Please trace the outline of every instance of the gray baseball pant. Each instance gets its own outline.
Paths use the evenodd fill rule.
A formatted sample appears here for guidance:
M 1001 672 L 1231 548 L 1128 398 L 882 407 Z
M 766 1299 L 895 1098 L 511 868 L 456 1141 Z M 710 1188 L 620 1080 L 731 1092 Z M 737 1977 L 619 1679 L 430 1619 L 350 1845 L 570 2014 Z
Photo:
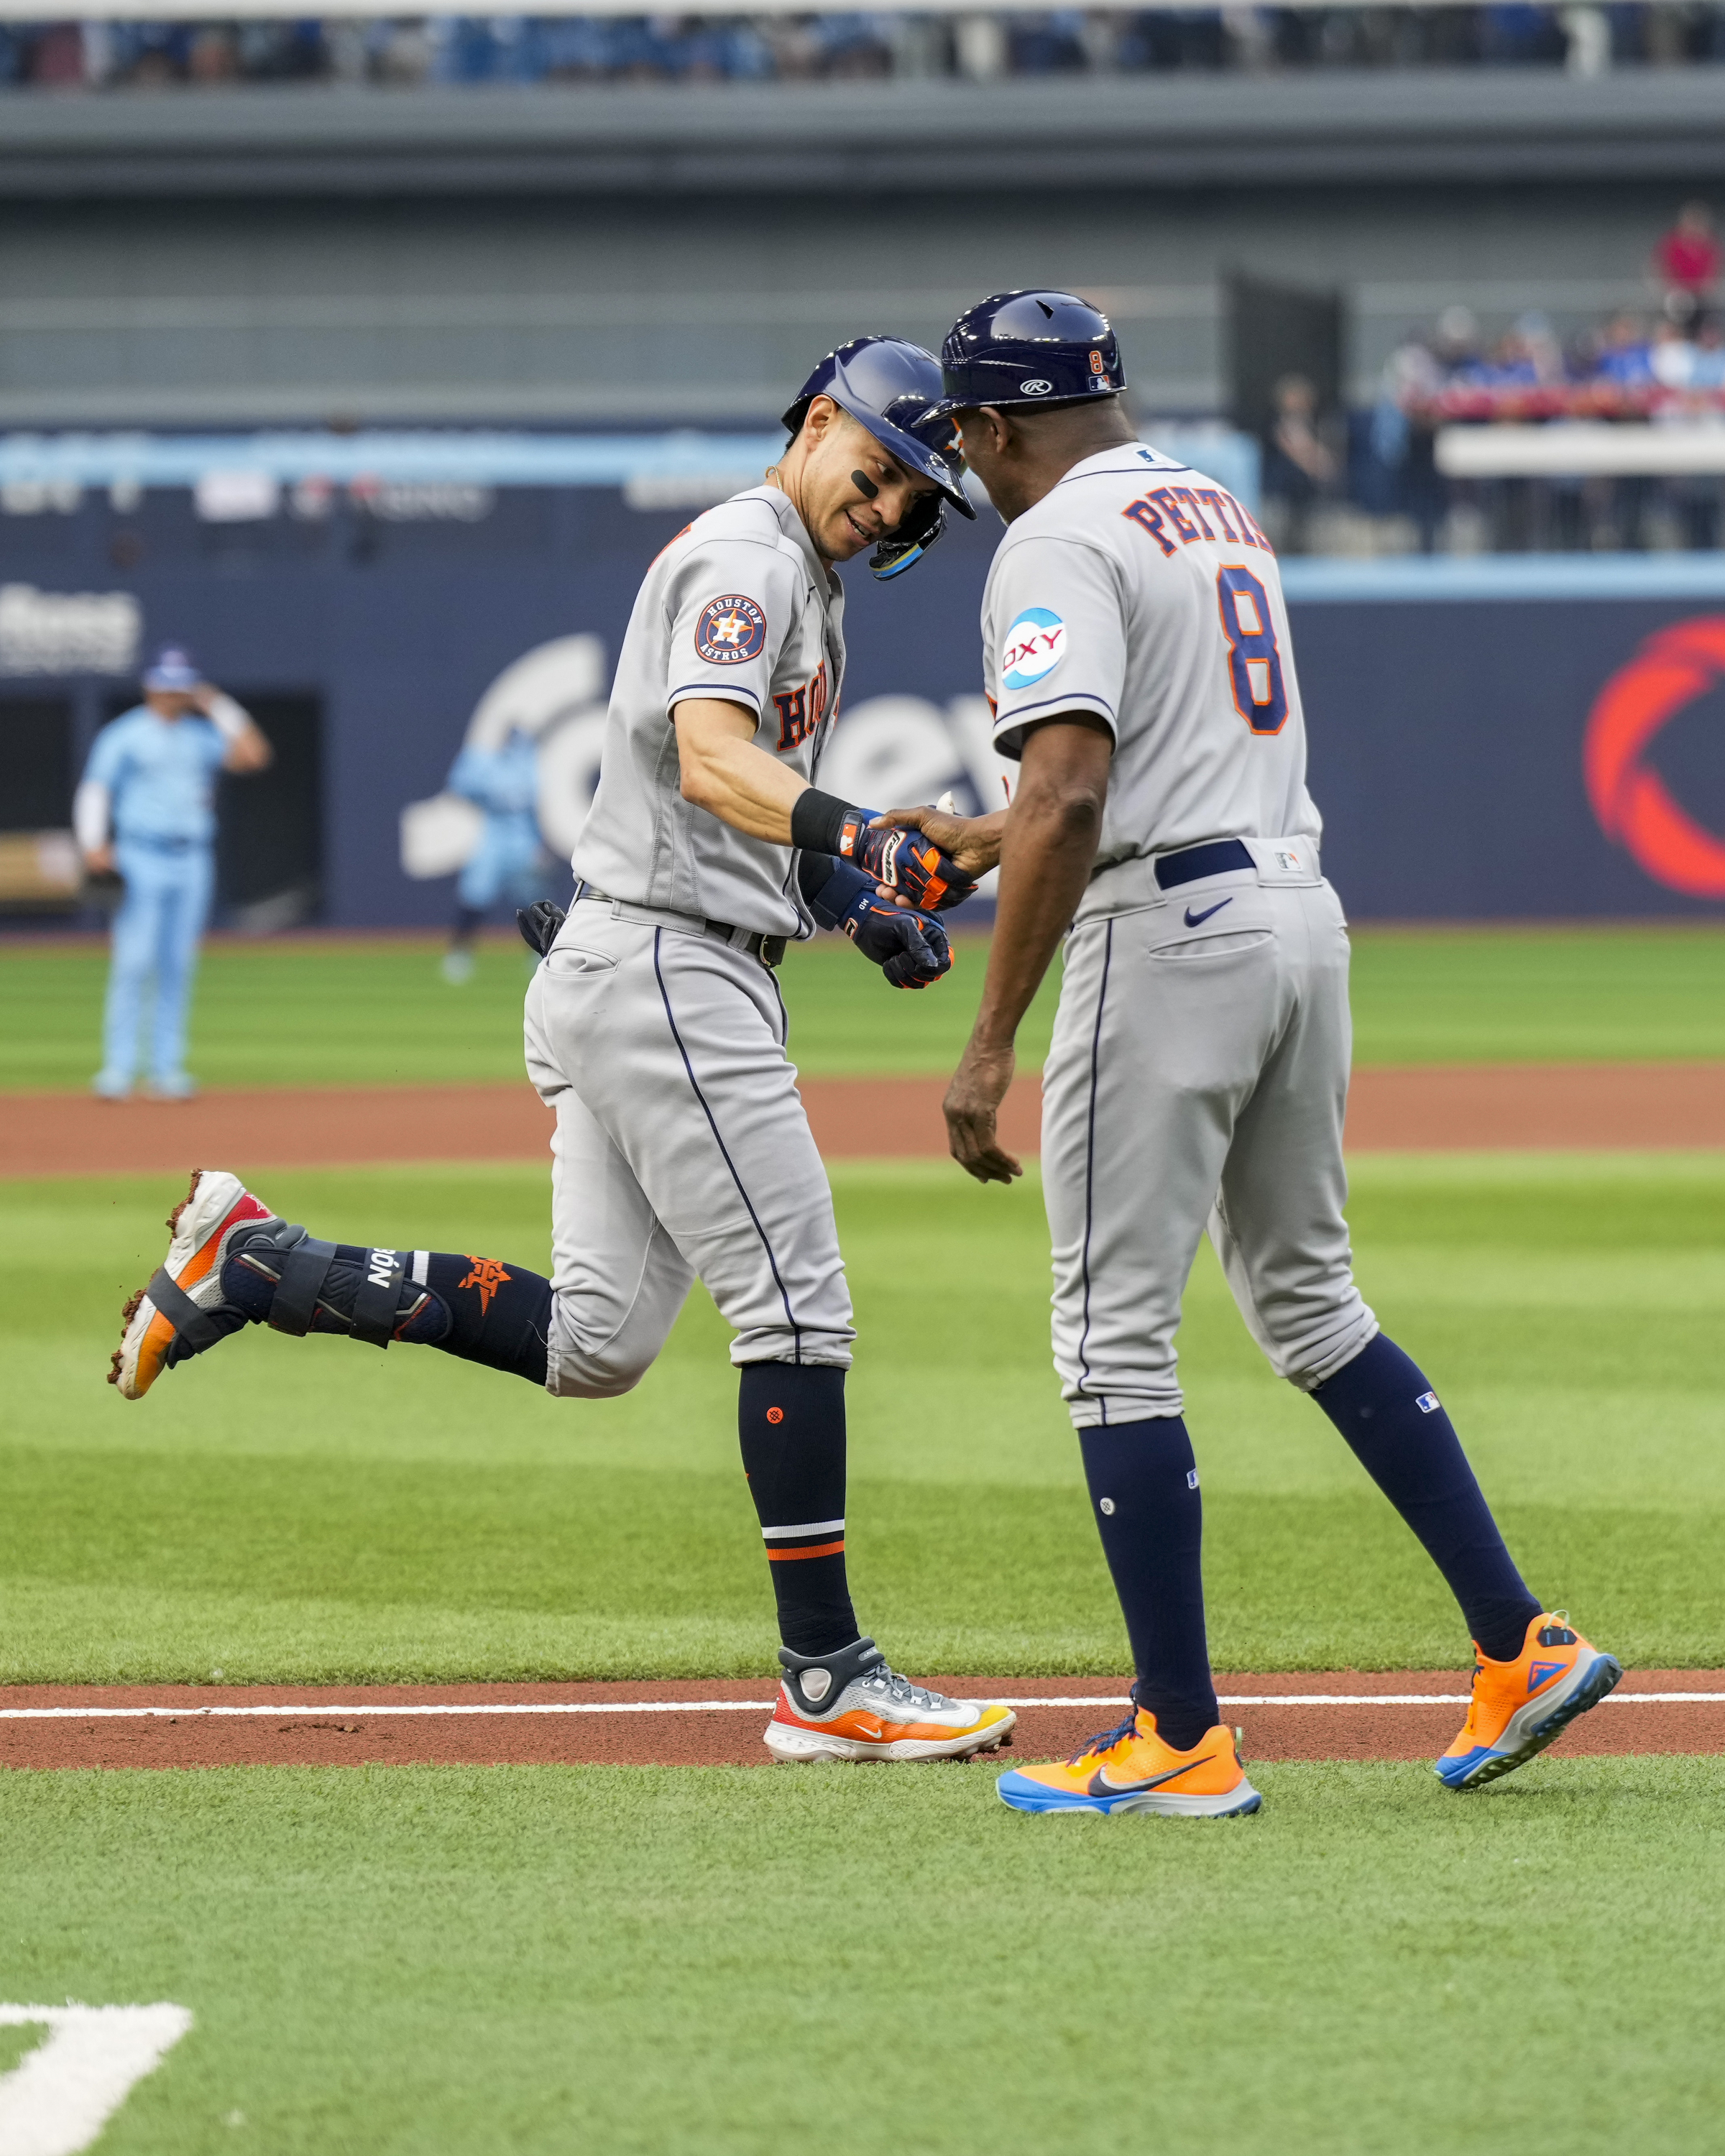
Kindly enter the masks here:
M 1160 891 L 1147 860 L 1102 872 L 1091 884 L 1068 939 L 1053 1045 L 1044 1073 L 1043 1175 L 1053 1245 L 1055 1362 L 1076 1427 L 1118 1424 L 1181 1413 L 1174 1343 L 1183 1290 L 1206 1226 L 1247 1327 L 1279 1375 L 1310 1391 L 1353 1358 L 1378 1329 L 1352 1276 L 1342 1142 L 1351 1050 L 1346 926 L 1338 900 L 1318 872 L 1312 843 L 1301 840 L 1294 871 L 1277 867 L 1275 841 L 1251 841 L 1259 865 Z
M 774 1361 L 849 1367 L 855 1332 L 829 1186 L 785 1050 L 787 1018 L 772 973 L 757 958 L 705 932 L 691 917 L 608 901 L 578 902 L 527 990 L 525 1024 L 528 1075 L 557 1117 L 553 1142 L 553 1304 L 546 1387 L 557 1396 L 611 1397 L 631 1390 L 656 1357 L 697 1276 L 734 1331 L 733 1363 Z

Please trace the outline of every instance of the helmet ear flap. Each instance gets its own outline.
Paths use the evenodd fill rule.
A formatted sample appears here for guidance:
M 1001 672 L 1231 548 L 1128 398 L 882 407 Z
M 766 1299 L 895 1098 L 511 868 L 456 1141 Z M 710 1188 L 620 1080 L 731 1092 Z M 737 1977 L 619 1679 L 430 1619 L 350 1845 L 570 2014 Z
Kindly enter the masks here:
M 938 541 L 946 528 L 946 500 L 939 492 L 916 495 L 903 521 L 880 540 L 870 559 L 870 568 L 876 580 L 887 581 L 907 570 Z

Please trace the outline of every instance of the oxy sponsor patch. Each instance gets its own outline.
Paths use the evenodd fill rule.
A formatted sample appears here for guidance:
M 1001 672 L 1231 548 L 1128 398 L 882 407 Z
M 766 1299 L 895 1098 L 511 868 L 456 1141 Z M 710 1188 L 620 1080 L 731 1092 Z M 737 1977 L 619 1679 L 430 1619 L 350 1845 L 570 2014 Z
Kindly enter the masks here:
M 744 595 L 725 595 L 709 603 L 700 615 L 694 635 L 698 655 L 706 663 L 722 665 L 744 663 L 758 656 L 764 648 L 768 628 L 764 612 L 757 602 Z
M 1033 685 L 1050 674 L 1065 656 L 1069 640 L 1066 624 L 1058 614 L 1045 608 L 1034 607 L 1024 609 L 1007 629 L 1001 652 L 1001 679 L 1003 689 L 1015 690 Z

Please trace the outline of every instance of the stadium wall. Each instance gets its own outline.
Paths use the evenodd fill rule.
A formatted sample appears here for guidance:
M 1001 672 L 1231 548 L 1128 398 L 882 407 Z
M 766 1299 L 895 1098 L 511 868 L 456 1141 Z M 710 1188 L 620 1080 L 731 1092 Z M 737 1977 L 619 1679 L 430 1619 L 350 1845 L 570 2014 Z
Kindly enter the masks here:
M 1725 893 L 1725 571 L 1717 557 L 1523 557 L 1350 565 L 1309 560 L 1286 565 L 1317 797 L 1327 824 L 1326 864 L 1356 918 L 1538 918 L 1713 914 Z M 547 833 L 565 850 L 596 765 L 605 685 L 642 572 L 689 511 L 629 507 L 619 490 L 504 489 L 487 523 L 389 526 L 341 511 L 326 524 L 196 528 L 184 504 L 145 513 L 184 519 L 184 549 L 120 576 L 100 562 L 98 511 L 44 521 L 32 581 L 9 559 L 0 573 L 0 718 L 38 729 L 44 699 L 71 711 L 63 764 L 27 817 L 0 812 L 0 827 L 47 822 L 41 803 L 65 800 L 94 730 L 129 692 L 135 654 L 168 638 L 188 641 L 214 679 L 284 713 L 321 712 L 321 918 L 341 927 L 432 924 L 448 914 L 449 876 L 423 874 L 461 834 L 434 809 L 408 820 L 418 875 L 403 868 L 403 812 L 438 798 L 449 766 L 489 689 L 526 654 L 557 646 L 516 684 L 527 722 L 544 727 Z M 978 688 L 976 614 L 994 532 L 987 520 L 954 533 L 910 577 L 878 587 L 858 567 L 847 578 L 850 675 L 826 780 L 865 799 L 932 798 L 948 784 L 991 806 L 1001 798 Z M 126 644 L 79 648 L 79 619 Z M 245 916 L 259 927 L 292 916 L 264 903 Z

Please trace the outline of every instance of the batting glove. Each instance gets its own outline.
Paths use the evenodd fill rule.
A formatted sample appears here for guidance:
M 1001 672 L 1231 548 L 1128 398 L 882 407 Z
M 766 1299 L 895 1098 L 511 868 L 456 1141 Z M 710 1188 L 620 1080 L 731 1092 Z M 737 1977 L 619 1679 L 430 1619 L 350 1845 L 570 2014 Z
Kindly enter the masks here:
M 849 936 L 865 956 L 881 968 L 887 982 L 896 988 L 921 990 L 950 970 L 952 962 L 952 947 L 942 927 L 932 915 L 885 903 L 877 897 L 874 881 L 860 872 L 840 862 L 809 904 L 818 921 Z
M 854 808 L 844 818 L 839 850 L 840 860 L 854 864 L 877 884 L 902 893 L 916 908 L 943 911 L 959 905 L 973 894 L 978 884 L 919 831 L 894 827 L 869 828 L 873 812 Z

